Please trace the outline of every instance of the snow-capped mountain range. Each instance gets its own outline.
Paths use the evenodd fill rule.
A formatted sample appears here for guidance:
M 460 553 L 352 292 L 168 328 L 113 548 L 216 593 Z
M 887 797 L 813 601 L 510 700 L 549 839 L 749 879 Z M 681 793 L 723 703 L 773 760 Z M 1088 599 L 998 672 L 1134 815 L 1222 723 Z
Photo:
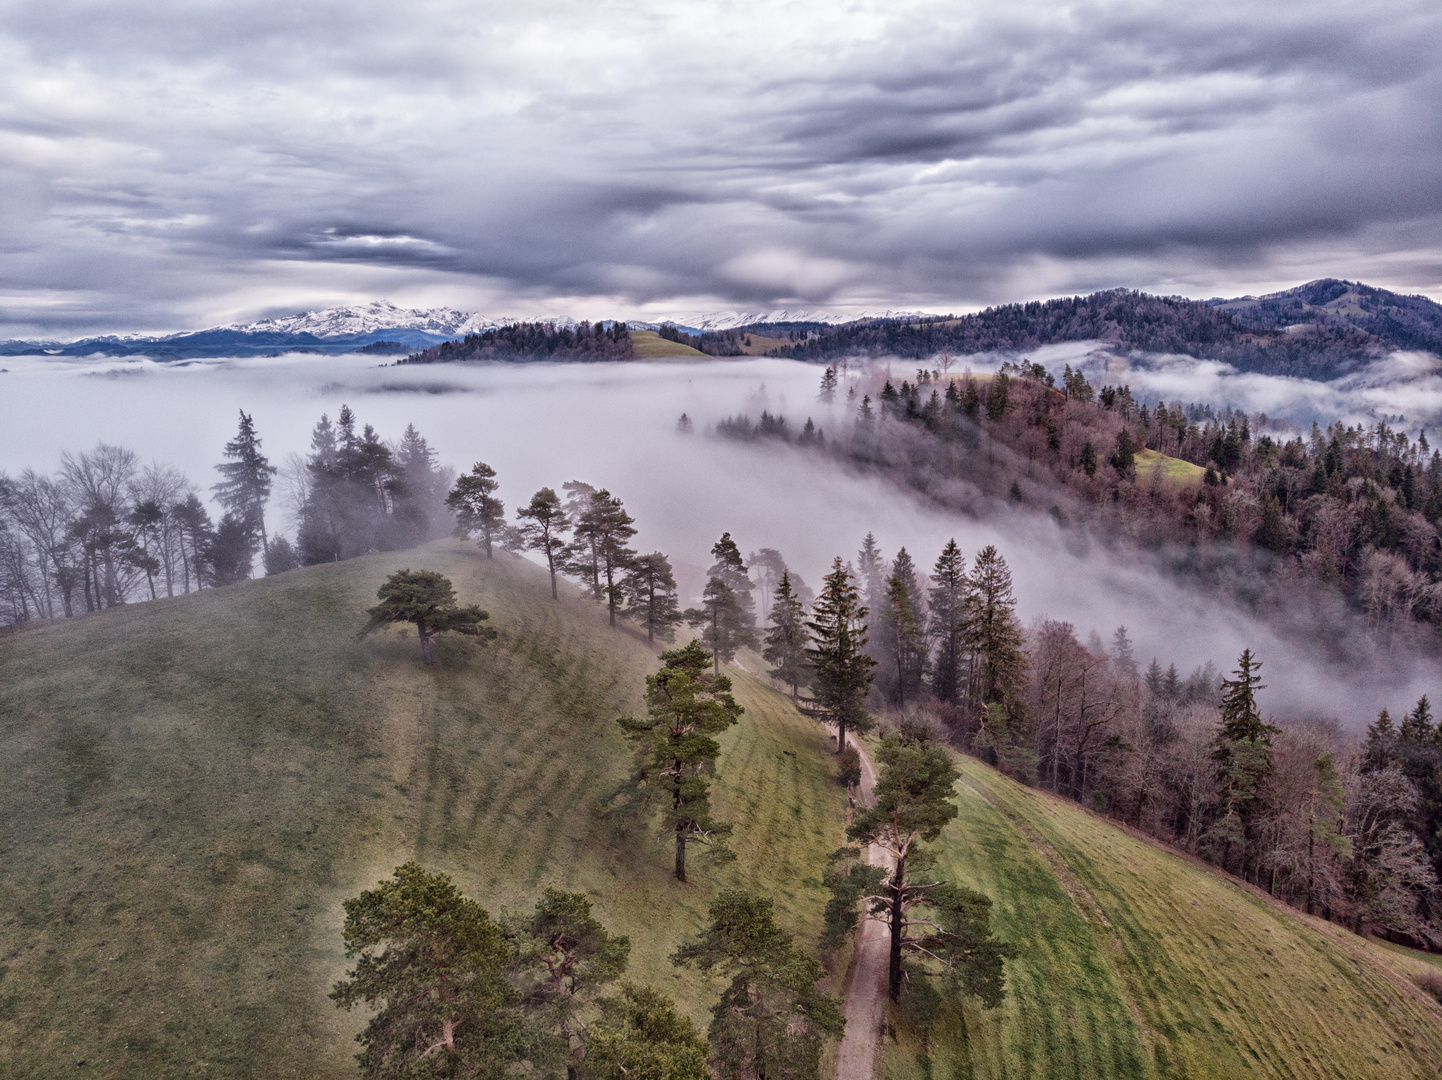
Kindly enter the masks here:
M 321 339 L 350 338 L 392 330 L 412 331 L 452 338 L 491 329 L 517 319 L 494 319 L 445 307 L 422 309 L 400 308 L 386 299 L 359 306 L 346 306 L 307 312 L 245 324 L 226 324 L 214 329 L 244 333 L 266 333 L 314 336 Z
M 109 355 L 143 355 L 161 359 L 254 355 L 292 350 L 341 353 L 388 341 L 403 349 L 419 349 L 523 320 L 503 317 L 495 318 L 448 308 L 414 309 L 400 307 L 384 299 L 362 305 L 337 307 L 246 323 L 230 323 L 203 330 L 160 335 L 109 335 L 68 342 L 46 341 L 0 341 L 0 356 L 41 352 L 57 356 Z M 884 311 L 844 312 L 809 309 L 776 309 L 768 311 L 732 311 L 682 314 L 658 321 L 626 320 L 633 329 L 656 329 L 666 321 L 691 332 L 718 331 L 756 325 L 795 323 L 838 324 L 862 319 L 919 316 L 921 312 Z M 546 317 L 528 320 L 574 328 L 576 319 Z

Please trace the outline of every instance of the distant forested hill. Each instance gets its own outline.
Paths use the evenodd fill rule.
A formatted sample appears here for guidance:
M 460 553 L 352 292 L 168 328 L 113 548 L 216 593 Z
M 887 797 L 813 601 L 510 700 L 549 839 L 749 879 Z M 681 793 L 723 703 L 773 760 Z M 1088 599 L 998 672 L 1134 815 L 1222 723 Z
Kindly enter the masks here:
M 587 361 L 636 359 L 636 353 L 625 322 L 614 322 L 608 327 L 600 321 L 594 325 L 583 321 L 573 329 L 542 322 L 510 324 L 468 335 L 459 341 L 448 341 L 409 356 L 401 363 L 424 363 L 487 360 L 576 360 Z
M 1398 347 L 1442 352 L 1442 306 L 1424 297 L 1401 295 L 1355 283 L 1327 279 L 1262 298 L 1198 301 L 1117 289 L 1084 296 L 999 306 L 958 318 L 862 321 L 807 334 L 804 340 L 778 348 L 777 355 L 820 361 L 846 355 L 890 355 L 920 360 L 948 350 L 961 355 L 989 351 L 1021 351 L 1059 342 L 1098 340 L 1119 348 L 1183 354 L 1224 361 L 1242 370 L 1328 379 Z

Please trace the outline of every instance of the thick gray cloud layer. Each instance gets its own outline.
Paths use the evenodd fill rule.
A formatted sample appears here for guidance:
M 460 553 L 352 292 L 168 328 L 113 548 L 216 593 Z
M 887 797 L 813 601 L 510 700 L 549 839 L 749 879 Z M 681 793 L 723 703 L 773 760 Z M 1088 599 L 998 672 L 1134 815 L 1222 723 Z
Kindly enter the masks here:
M 1201 295 L 1281 286 L 1326 273 L 1442 293 L 1442 7 L 1424 0 L 1372 2 L 1000 4 L 928 0 L 476 3 L 44 2 L 0 8 L 0 334 L 179 327 L 385 295 L 399 302 L 576 315 L 789 302 L 949 307 L 1120 284 Z

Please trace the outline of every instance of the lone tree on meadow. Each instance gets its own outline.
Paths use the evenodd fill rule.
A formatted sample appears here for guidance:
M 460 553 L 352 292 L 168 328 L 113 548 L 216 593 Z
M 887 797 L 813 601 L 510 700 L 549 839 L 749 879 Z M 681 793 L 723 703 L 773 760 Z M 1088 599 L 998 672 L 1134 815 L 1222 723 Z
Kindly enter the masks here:
M 843 848 L 832 857 L 840 865 L 825 876 L 834 896 L 827 908 L 823 947 L 836 948 L 856 929 L 862 904 L 889 926 L 888 995 L 898 1002 L 906 978 L 939 977 L 955 998 L 973 994 L 989 1007 L 998 1005 L 1003 995 L 1003 959 L 1015 955 L 1015 947 L 991 938 L 989 897 L 938 877 L 935 857 L 921 845 L 933 842 L 958 812 L 952 800 L 954 782 L 959 775 L 949 753 L 918 732 L 885 735 L 877 755 L 881 767 L 873 806 L 860 810 L 846 834 L 858 847 Z M 880 845 L 893 858 L 892 870 L 860 863 L 861 849 L 870 844 Z
M 469 473 L 458 477 L 452 490 L 446 498 L 446 505 L 452 509 L 456 519 L 456 535 L 466 538 L 478 533 L 488 559 L 493 558 L 493 543 L 503 535 L 505 527 L 504 502 L 494 494 L 499 488 L 495 470 L 483 462 L 477 462 Z
M 836 998 L 815 991 L 823 972 L 819 964 L 795 946 L 792 934 L 776 926 L 772 902 L 737 887 L 721 892 L 709 907 L 711 922 L 695 941 L 682 946 L 671 958 L 674 963 L 731 976 L 731 982 L 712 1011 L 713 1019 L 709 1029 L 712 1068 L 718 1080 L 748 1080 L 773 1077 L 817 1080 L 824 1037 L 841 1035 L 845 1024 Z
M 277 470 L 261 452 L 261 441 L 256 432 L 252 417 L 240 410 L 237 436 L 225 445 L 223 452 L 227 460 L 216 466 L 223 479 L 211 488 L 221 506 L 242 524 L 251 538 L 259 536 L 264 554 L 270 549 L 264 519 L 264 510 L 271 491 L 272 479 Z
M 807 655 L 808 636 L 806 628 L 805 607 L 793 589 L 789 570 L 783 569 L 770 611 L 770 624 L 764 640 L 763 656 L 771 666 L 769 673 L 784 684 L 790 684 L 793 700 L 798 697 L 800 684 L 810 676 Z
M 638 747 L 638 767 L 634 779 L 658 792 L 665 805 L 666 827 L 675 840 L 675 878 L 686 882 L 686 847 L 693 842 L 711 846 L 714 854 L 725 857 L 731 854 L 720 841 L 732 827 L 712 819 L 709 792 L 720 747 L 715 737 L 736 723 L 743 710 L 732 697 L 730 679 L 704 671 L 712 659 L 698 642 L 692 641 L 682 648 L 661 654 L 662 669 L 647 679 L 648 716 L 644 719 L 621 717 L 617 723 Z
M 424 662 L 429 665 L 435 664 L 431 643 L 436 634 L 451 632 L 472 636 L 484 641 L 494 638 L 497 632 L 481 625 L 490 615 L 476 606 L 457 606 L 455 591 L 449 579 L 434 571 L 412 571 L 407 569 L 391 574 L 377 592 L 380 604 L 367 610 L 370 619 L 358 636 L 364 637 L 387 623 L 410 622 L 417 627 Z
M 557 581 L 558 569 L 562 568 L 567 547 L 565 536 L 570 524 L 569 518 L 555 491 L 547 486 L 534 493 L 528 505 L 517 509 L 516 516 L 521 522 L 516 530 L 526 548 L 543 553 L 549 572 L 553 600 L 558 598 Z
M 863 735 L 872 728 L 872 720 L 864 705 L 872 683 L 875 661 L 866 653 L 868 608 L 862 606 L 855 581 L 838 556 L 834 560 L 832 570 L 824 579 L 822 590 L 813 607 L 813 617 L 807 624 L 813 641 L 806 653 L 813 670 L 813 705 L 821 720 L 837 724 L 837 754 L 845 751 L 847 730 Z

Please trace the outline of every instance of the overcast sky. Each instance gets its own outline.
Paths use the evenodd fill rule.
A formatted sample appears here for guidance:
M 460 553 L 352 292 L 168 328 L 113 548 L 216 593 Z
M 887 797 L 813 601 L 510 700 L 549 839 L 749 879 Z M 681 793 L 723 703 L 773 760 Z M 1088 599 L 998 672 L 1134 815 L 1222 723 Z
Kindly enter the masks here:
M 1442 5 L 1433 0 L 1072 4 L 949 0 L 427 3 L 0 1 L 0 336 L 189 328 L 374 298 L 500 314 L 628 315 L 795 304 L 950 309 L 1120 285 L 1198 296 L 1268 291 L 1320 276 L 1348 277 L 1442 298 Z

